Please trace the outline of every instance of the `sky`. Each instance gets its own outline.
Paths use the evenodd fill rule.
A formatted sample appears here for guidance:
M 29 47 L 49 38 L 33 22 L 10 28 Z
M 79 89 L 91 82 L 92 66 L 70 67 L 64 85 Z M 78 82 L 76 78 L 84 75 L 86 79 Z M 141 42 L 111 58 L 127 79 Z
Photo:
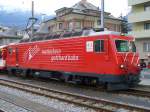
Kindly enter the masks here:
M 35 7 L 35 12 L 39 13 L 45 15 L 43 14 L 49 15 L 53 15 L 55 14 L 55 10 L 56 10 L 63 7 L 71 7 L 76 3 L 80 1 L 81 0 L 0 0 L 0 9 L 6 10 L 10 12 L 15 11 L 13 10 L 18 10 L 27 11 L 31 10 L 31 1 L 34 1 Z M 130 8 L 128 6 L 128 0 L 105 0 L 105 11 L 110 12 L 113 16 L 118 17 L 122 14 L 123 16 L 127 14 L 130 10 Z M 100 4 L 101 0 L 86 0 L 89 2 L 98 7 L 100 7 Z

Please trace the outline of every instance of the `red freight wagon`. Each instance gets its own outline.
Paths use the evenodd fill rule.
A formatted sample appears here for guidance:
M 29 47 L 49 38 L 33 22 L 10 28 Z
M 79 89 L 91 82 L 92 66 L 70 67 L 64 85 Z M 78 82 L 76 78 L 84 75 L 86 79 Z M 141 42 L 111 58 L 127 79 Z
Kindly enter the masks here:
M 102 84 L 106 84 L 108 88 L 117 87 L 125 88 L 131 85 L 137 84 L 139 81 L 139 75 L 140 71 L 139 64 L 139 57 L 135 47 L 133 37 L 125 36 L 121 36 L 120 33 L 117 33 L 109 31 L 99 32 L 95 32 L 90 30 L 88 31 L 63 34 L 56 34 L 50 35 L 46 37 L 40 38 L 33 38 L 28 41 L 30 42 L 23 41 L 15 45 L 11 45 L 8 47 L 7 66 L 8 71 L 12 73 L 20 71 L 21 75 L 32 75 L 42 77 L 55 78 L 67 81 L 90 83 Z

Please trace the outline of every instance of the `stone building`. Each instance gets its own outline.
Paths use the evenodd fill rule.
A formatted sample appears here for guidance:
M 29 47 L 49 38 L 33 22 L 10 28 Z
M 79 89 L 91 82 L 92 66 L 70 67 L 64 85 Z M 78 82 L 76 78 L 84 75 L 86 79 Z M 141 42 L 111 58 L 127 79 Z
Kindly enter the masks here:
M 68 7 L 64 7 L 59 9 L 55 11 L 57 16 L 52 19 L 46 21 L 42 23 L 42 27 L 44 23 L 46 28 L 47 26 L 48 30 L 47 31 L 51 33 L 52 32 L 63 32 L 67 30 L 67 31 L 71 31 L 73 30 L 77 31 L 86 28 L 100 28 L 100 12 L 101 12 L 99 8 L 90 3 L 86 0 L 81 0 L 81 1 L 77 3 L 73 6 L 69 8 Z M 106 12 L 105 13 L 105 28 L 109 29 L 108 30 L 120 32 L 121 30 L 121 24 L 122 20 L 118 18 L 113 17 L 110 13 Z
M 132 6 L 132 10 L 131 13 L 128 18 L 129 19 L 129 23 L 132 23 L 133 28 L 131 33 L 135 38 L 135 40 L 138 52 L 140 53 L 140 59 L 150 59 L 150 0 L 129 0 L 129 6 Z

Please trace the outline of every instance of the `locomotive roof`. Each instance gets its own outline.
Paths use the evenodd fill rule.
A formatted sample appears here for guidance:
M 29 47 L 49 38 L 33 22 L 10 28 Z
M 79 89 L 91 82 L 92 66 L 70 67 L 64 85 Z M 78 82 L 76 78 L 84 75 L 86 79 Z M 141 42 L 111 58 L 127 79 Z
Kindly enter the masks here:
M 90 36 L 99 35 L 121 35 L 121 33 L 120 32 L 108 31 L 104 31 L 102 32 L 92 32 L 88 35 Z
M 105 31 L 101 31 L 101 29 L 97 30 L 93 29 L 86 29 L 88 30 L 84 30 L 76 32 L 71 32 L 59 33 L 55 33 L 46 35 L 42 35 L 36 36 L 32 38 L 27 38 L 20 41 L 20 43 L 28 42 L 41 41 L 45 40 L 60 39 L 66 38 L 81 37 L 93 36 L 104 35 L 121 35 L 121 33 L 119 32 L 110 31 L 106 30 Z
M 1 47 L 0 45 L 0 49 L 1 49 L 7 46 L 8 45 L 2 45 Z

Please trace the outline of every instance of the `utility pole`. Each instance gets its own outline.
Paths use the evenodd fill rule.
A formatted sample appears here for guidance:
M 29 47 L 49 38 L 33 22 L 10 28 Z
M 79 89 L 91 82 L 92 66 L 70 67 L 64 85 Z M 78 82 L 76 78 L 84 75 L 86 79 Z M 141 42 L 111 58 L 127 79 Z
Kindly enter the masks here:
M 31 39 L 33 37 L 34 33 L 34 22 L 35 24 L 34 15 L 34 1 L 32 1 L 32 11 L 31 24 Z
M 34 12 L 34 1 L 32 1 L 32 5 L 31 8 L 32 6 L 31 11 L 31 16 L 28 21 L 27 24 L 26 29 L 28 34 L 30 38 L 33 38 L 34 34 L 34 24 L 36 23 L 37 19 L 36 17 L 35 19 Z
M 104 0 L 101 0 L 101 27 L 104 31 Z

